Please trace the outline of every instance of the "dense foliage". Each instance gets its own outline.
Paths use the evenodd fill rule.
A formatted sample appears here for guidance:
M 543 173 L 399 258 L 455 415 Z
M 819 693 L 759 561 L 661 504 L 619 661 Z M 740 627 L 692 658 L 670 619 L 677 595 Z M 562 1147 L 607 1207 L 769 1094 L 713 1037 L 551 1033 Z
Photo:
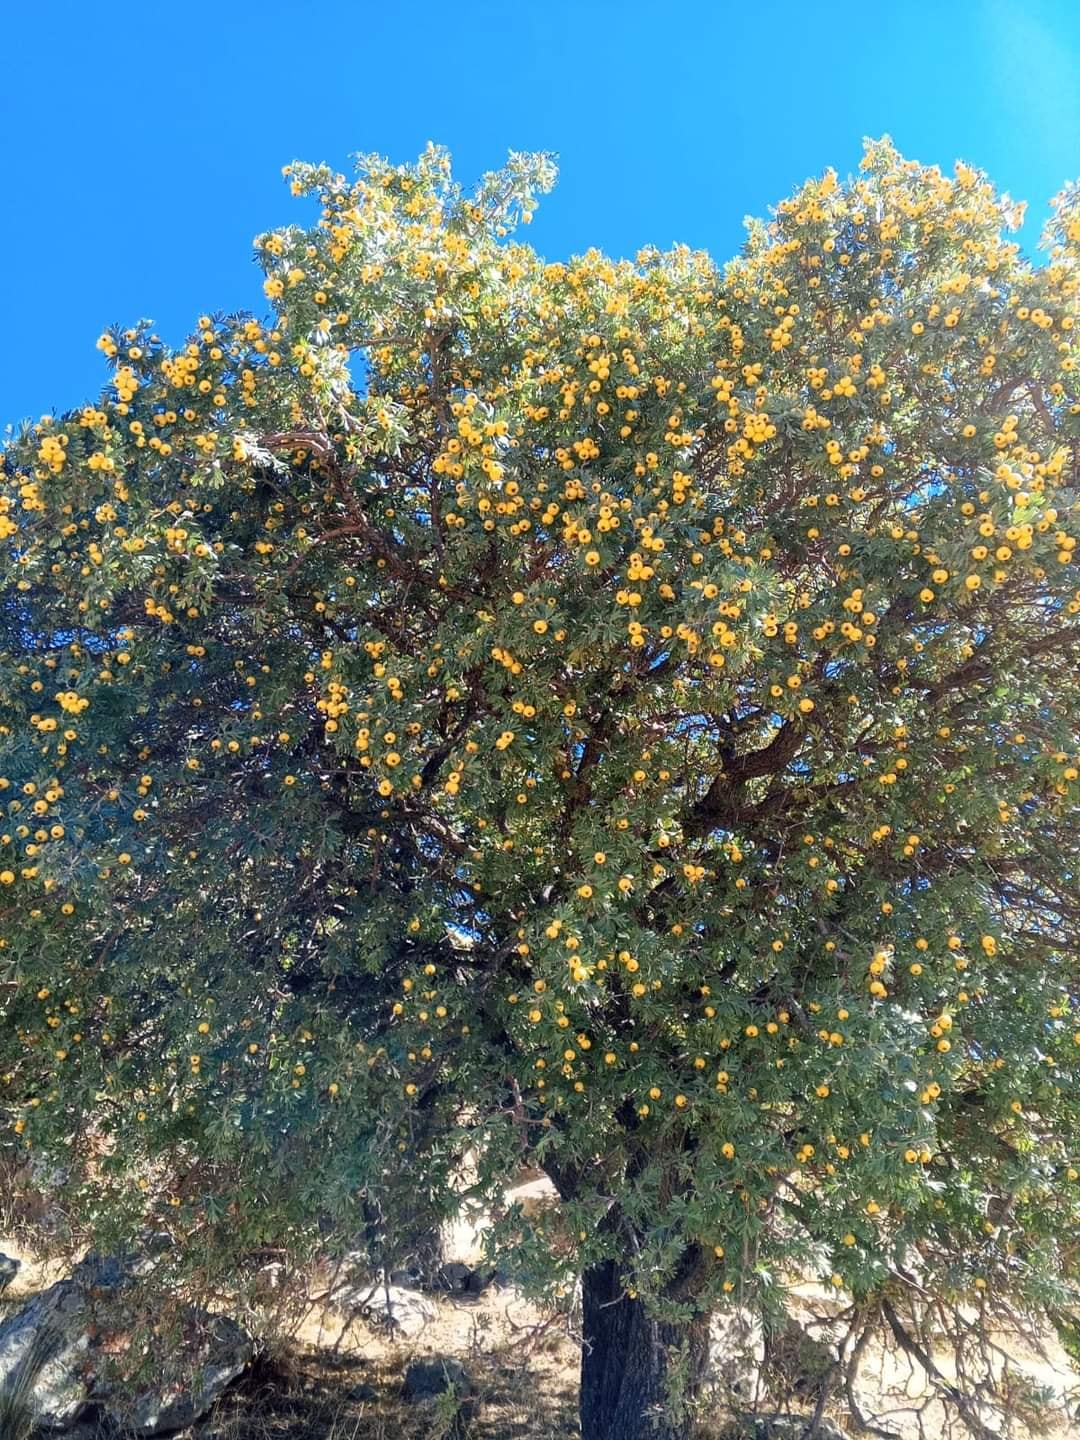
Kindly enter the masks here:
M 465 196 L 440 149 L 403 168 L 367 156 L 353 179 L 299 163 L 285 171 L 320 217 L 257 239 L 271 317 L 203 316 L 187 344 L 172 351 L 144 324 L 101 336 L 113 373 L 97 404 L 24 427 L 2 456 L 0 1102 L 10 1148 L 64 1164 L 82 1221 L 171 1229 L 203 1263 L 264 1242 L 324 1243 L 328 1224 L 354 1234 L 359 1197 L 428 1196 L 442 1207 L 466 1156 L 475 1194 L 490 1194 L 522 1158 L 546 1168 L 565 1198 L 560 1217 L 508 1221 L 494 1237 L 536 1286 L 556 1291 L 607 1258 L 654 1313 L 684 1319 L 730 1299 L 766 1306 L 785 1272 L 814 1272 L 865 1305 L 908 1284 L 954 1300 L 1067 1311 L 1080 1279 L 1080 1042 L 1077 857 L 1080 204 L 1075 190 L 1060 195 L 1038 265 L 1004 236 L 1017 210 L 963 164 L 948 178 L 875 142 L 851 182 L 827 174 L 781 204 L 727 267 L 686 249 L 548 263 L 512 235 L 554 176 L 547 158 L 519 156 Z

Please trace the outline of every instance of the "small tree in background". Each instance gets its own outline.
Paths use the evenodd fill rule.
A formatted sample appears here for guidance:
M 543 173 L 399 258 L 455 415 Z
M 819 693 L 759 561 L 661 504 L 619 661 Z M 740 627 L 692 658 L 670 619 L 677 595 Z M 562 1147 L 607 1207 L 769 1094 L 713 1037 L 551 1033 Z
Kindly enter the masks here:
M 703 1366 L 709 1314 L 732 1302 L 770 1314 L 791 1274 L 818 1276 L 849 1298 L 849 1356 L 878 1321 L 925 1356 L 916 1316 L 931 1297 L 946 1315 L 1063 1315 L 1076 1303 L 1080 1209 L 1077 825 L 1077 330 L 1080 216 L 1075 190 L 1059 196 L 1039 266 L 1002 237 L 1017 210 L 963 164 L 951 179 L 875 142 L 849 183 L 828 173 L 779 206 L 726 268 L 686 249 L 548 263 L 510 234 L 554 178 L 548 158 L 519 155 L 464 196 L 438 148 L 403 168 L 367 156 L 353 179 L 299 163 L 286 172 L 320 217 L 257 239 L 272 317 L 204 316 L 187 344 L 172 351 L 145 324 L 101 336 L 113 375 L 97 404 L 23 428 L 2 457 L 0 1091 L 10 1145 L 64 1164 L 80 1224 L 102 1236 L 166 1227 L 202 1281 L 267 1242 L 304 1254 L 361 1229 L 363 1205 L 420 1198 L 449 1211 L 466 1156 L 475 1197 L 493 1197 L 522 1160 L 543 1167 L 563 1197 L 559 1214 L 495 1227 L 492 1253 L 550 1298 L 583 1284 L 582 1424 L 586 1440 L 683 1435 Z M 930 1376 L 977 1434 L 984 1414 L 972 1393 Z

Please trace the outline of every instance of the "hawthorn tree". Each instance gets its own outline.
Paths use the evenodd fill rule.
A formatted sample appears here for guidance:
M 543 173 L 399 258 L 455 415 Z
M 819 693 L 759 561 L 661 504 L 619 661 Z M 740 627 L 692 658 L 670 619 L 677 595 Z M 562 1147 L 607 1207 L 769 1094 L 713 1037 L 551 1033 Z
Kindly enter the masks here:
M 491 1234 L 492 1253 L 549 1297 L 583 1286 L 582 1431 L 587 1440 L 686 1434 L 713 1312 L 732 1303 L 770 1314 L 792 1274 L 818 1276 L 846 1297 L 850 1356 L 879 1321 L 930 1368 L 919 1312 L 1069 1316 L 1080 1278 L 1077 739 L 1080 206 L 1075 188 L 1058 197 L 1038 265 L 1003 236 L 1019 212 L 964 164 L 951 177 L 904 160 L 882 140 L 847 183 L 829 172 L 781 204 L 726 267 L 687 249 L 549 263 L 512 234 L 554 178 L 548 157 L 518 155 L 465 195 L 436 147 L 408 167 L 365 156 L 352 180 L 321 166 L 289 165 L 292 192 L 318 201 L 318 219 L 257 238 L 271 317 L 203 316 L 187 344 L 172 350 L 145 323 L 101 336 L 113 372 L 97 404 L 23 427 L 3 451 L 0 646 L 0 1099 L 10 1150 L 61 1163 L 80 1224 L 97 1234 L 168 1228 L 203 1275 L 270 1241 L 300 1254 L 356 1231 L 362 1201 L 457 1205 L 466 1158 L 470 1197 L 492 1197 L 523 1159 L 546 1170 L 562 1197 L 558 1214 L 504 1217 Z M 978 1435 L 989 1403 L 928 1368 L 927 1378 Z

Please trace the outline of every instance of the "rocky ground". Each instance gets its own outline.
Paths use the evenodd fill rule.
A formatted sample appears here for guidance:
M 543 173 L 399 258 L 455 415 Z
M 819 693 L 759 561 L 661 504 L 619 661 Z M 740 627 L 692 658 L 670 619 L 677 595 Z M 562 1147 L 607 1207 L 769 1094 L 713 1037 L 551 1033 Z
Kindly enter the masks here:
M 371 1315 L 360 1318 L 334 1306 L 314 1309 L 298 1323 L 292 1334 L 258 1357 L 204 1418 L 179 1432 L 181 1440 L 402 1440 L 429 1440 L 454 1434 L 454 1415 L 464 1407 L 477 1440 L 548 1440 L 576 1434 L 577 1349 L 564 1321 L 543 1315 L 511 1290 L 491 1287 L 480 1294 L 415 1295 L 415 1306 L 395 1306 L 408 1334 L 385 1324 L 376 1304 Z M 22 1262 L 18 1273 L 0 1299 L 0 1324 L 67 1273 L 64 1267 L 43 1262 L 13 1243 L 0 1241 L 0 1249 Z M 62 1433 L 71 1440 L 112 1440 L 111 1430 L 92 1419 Z M 439 1398 L 449 1382 L 455 1389 L 455 1403 Z M 407 1298 L 403 1287 L 391 1287 L 394 1301 Z
M 312 1305 L 287 1336 L 256 1357 L 206 1415 L 180 1432 L 185 1440 L 417 1440 L 447 1440 L 467 1433 L 479 1440 L 548 1440 L 576 1434 L 577 1345 L 567 1319 L 543 1315 L 510 1288 L 496 1285 L 434 1296 L 399 1285 L 391 1287 L 391 1307 L 399 1323 L 395 1329 L 385 1325 L 386 1293 L 357 1308 L 367 1297 L 353 1290 L 344 1305 Z M 865 1413 L 888 1417 L 886 1426 L 905 1440 L 936 1440 L 963 1430 L 949 1430 L 944 1412 L 927 1392 L 924 1378 L 899 1352 L 876 1346 L 866 1350 L 856 1397 Z M 1071 1432 L 1066 1394 L 1072 1386 L 1080 1403 L 1080 1378 L 1057 1343 L 1047 1340 L 1041 1352 L 1013 1337 L 1000 1336 L 1030 1387 L 1042 1387 L 1046 1397 L 1027 1428 L 1009 1433 L 1064 1440 Z M 793 1348 L 783 1361 L 795 1388 L 794 1406 L 804 1414 L 812 1409 L 825 1349 L 809 1338 L 810 1318 L 841 1302 L 812 1285 L 792 1286 Z M 0 1300 L 0 1353 L 4 1320 L 69 1272 L 0 1239 L 0 1247 L 22 1263 Z M 751 1334 L 745 1354 L 729 1333 L 719 1346 L 746 1402 L 752 1402 L 759 1346 Z M 91 1414 L 65 1433 L 67 1440 L 114 1440 L 116 1430 L 101 1426 Z M 826 1435 L 858 1434 L 850 1413 L 842 1406 L 829 1408 Z M 715 1401 L 716 1424 L 703 1433 L 724 1436 L 728 1404 L 718 1391 Z M 775 1409 L 775 1401 L 757 1397 L 765 1410 Z M 462 1265 L 454 1278 L 464 1281 L 470 1272 Z

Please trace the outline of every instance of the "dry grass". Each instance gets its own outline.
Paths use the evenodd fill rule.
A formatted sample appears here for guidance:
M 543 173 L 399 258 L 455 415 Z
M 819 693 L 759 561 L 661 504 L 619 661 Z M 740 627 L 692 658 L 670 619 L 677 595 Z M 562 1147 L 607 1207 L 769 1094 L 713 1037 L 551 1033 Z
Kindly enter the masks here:
M 432 1440 L 453 1434 L 451 1415 L 401 1399 L 401 1365 L 388 1357 L 383 1363 L 295 1348 L 259 1363 L 192 1433 L 192 1440 Z M 545 1387 L 535 1373 L 523 1371 L 512 1354 L 496 1352 L 466 1361 L 481 1396 L 477 1414 L 468 1432 L 478 1440 L 557 1440 L 577 1434 L 575 1392 L 564 1385 L 561 1397 Z M 543 1393 L 542 1412 L 536 1400 Z
M 467 1433 L 476 1440 L 559 1440 L 576 1434 L 578 1350 L 565 1329 L 510 1293 L 491 1290 L 480 1296 L 446 1297 L 439 1301 L 437 1319 L 413 1341 L 399 1341 L 371 1323 L 332 1311 L 310 1312 L 292 1337 L 262 1355 L 201 1423 L 184 1433 L 184 1440 L 445 1440 L 457 1435 L 449 1406 L 441 1416 L 438 1406 L 406 1402 L 402 1396 L 402 1378 L 410 1360 L 427 1356 L 451 1356 L 463 1362 L 479 1394 L 475 1417 Z M 23 1268 L 0 1301 L 0 1318 L 67 1272 L 67 1267 L 39 1263 L 29 1252 L 4 1241 L 0 1247 L 23 1261 Z M 81 1428 L 77 1440 L 118 1440 L 113 1433 L 90 1422 Z M 7 1428 L 0 1414 L 1 1440 L 23 1440 L 12 1419 Z
M 456 1440 L 466 1432 L 454 1429 L 452 1408 L 409 1403 L 402 1398 L 402 1377 L 411 1359 L 429 1356 L 453 1357 L 464 1364 L 478 1392 L 477 1408 L 467 1432 L 475 1440 L 559 1440 L 576 1435 L 578 1348 L 564 1321 L 547 1317 L 510 1292 L 489 1290 L 480 1296 L 450 1296 L 439 1300 L 436 1320 L 413 1340 L 399 1340 L 363 1320 L 332 1311 L 310 1311 L 288 1339 L 279 1340 L 226 1395 L 209 1416 L 184 1435 L 184 1440 Z M 908 1440 L 920 1440 L 919 1415 L 923 1440 L 961 1439 L 962 1427 L 951 1428 L 945 1414 L 905 1356 L 876 1343 L 867 1349 L 860 1371 L 860 1403 Z M 1023 1368 L 1022 1383 L 1061 1390 L 1063 1380 L 1079 1383 L 1063 1351 L 1053 1344 L 1035 1352 L 1017 1336 L 1001 1337 Z M 0 1303 L 0 1315 L 57 1278 L 66 1266 L 37 1264 L 23 1251 L 24 1268 Z M 1065 1440 L 1069 1423 L 1056 1403 L 1037 1406 L 1041 1422 L 1014 1433 Z M 838 1305 L 837 1298 L 806 1285 L 795 1287 L 790 1301 L 804 1323 L 828 1301 Z M 2 1440 L 23 1440 L 15 1413 L 0 1422 Z M 87 1425 L 77 1440 L 118 1440 Z M 850 1416 L 829 1409 L 834 1419 L 847 1433 L 857 1433 Z M 711 1408 L 718 1421 L 728 1412 L 718 1397 Z M 808 1409 L 805 1394 L 797 1408 Z

